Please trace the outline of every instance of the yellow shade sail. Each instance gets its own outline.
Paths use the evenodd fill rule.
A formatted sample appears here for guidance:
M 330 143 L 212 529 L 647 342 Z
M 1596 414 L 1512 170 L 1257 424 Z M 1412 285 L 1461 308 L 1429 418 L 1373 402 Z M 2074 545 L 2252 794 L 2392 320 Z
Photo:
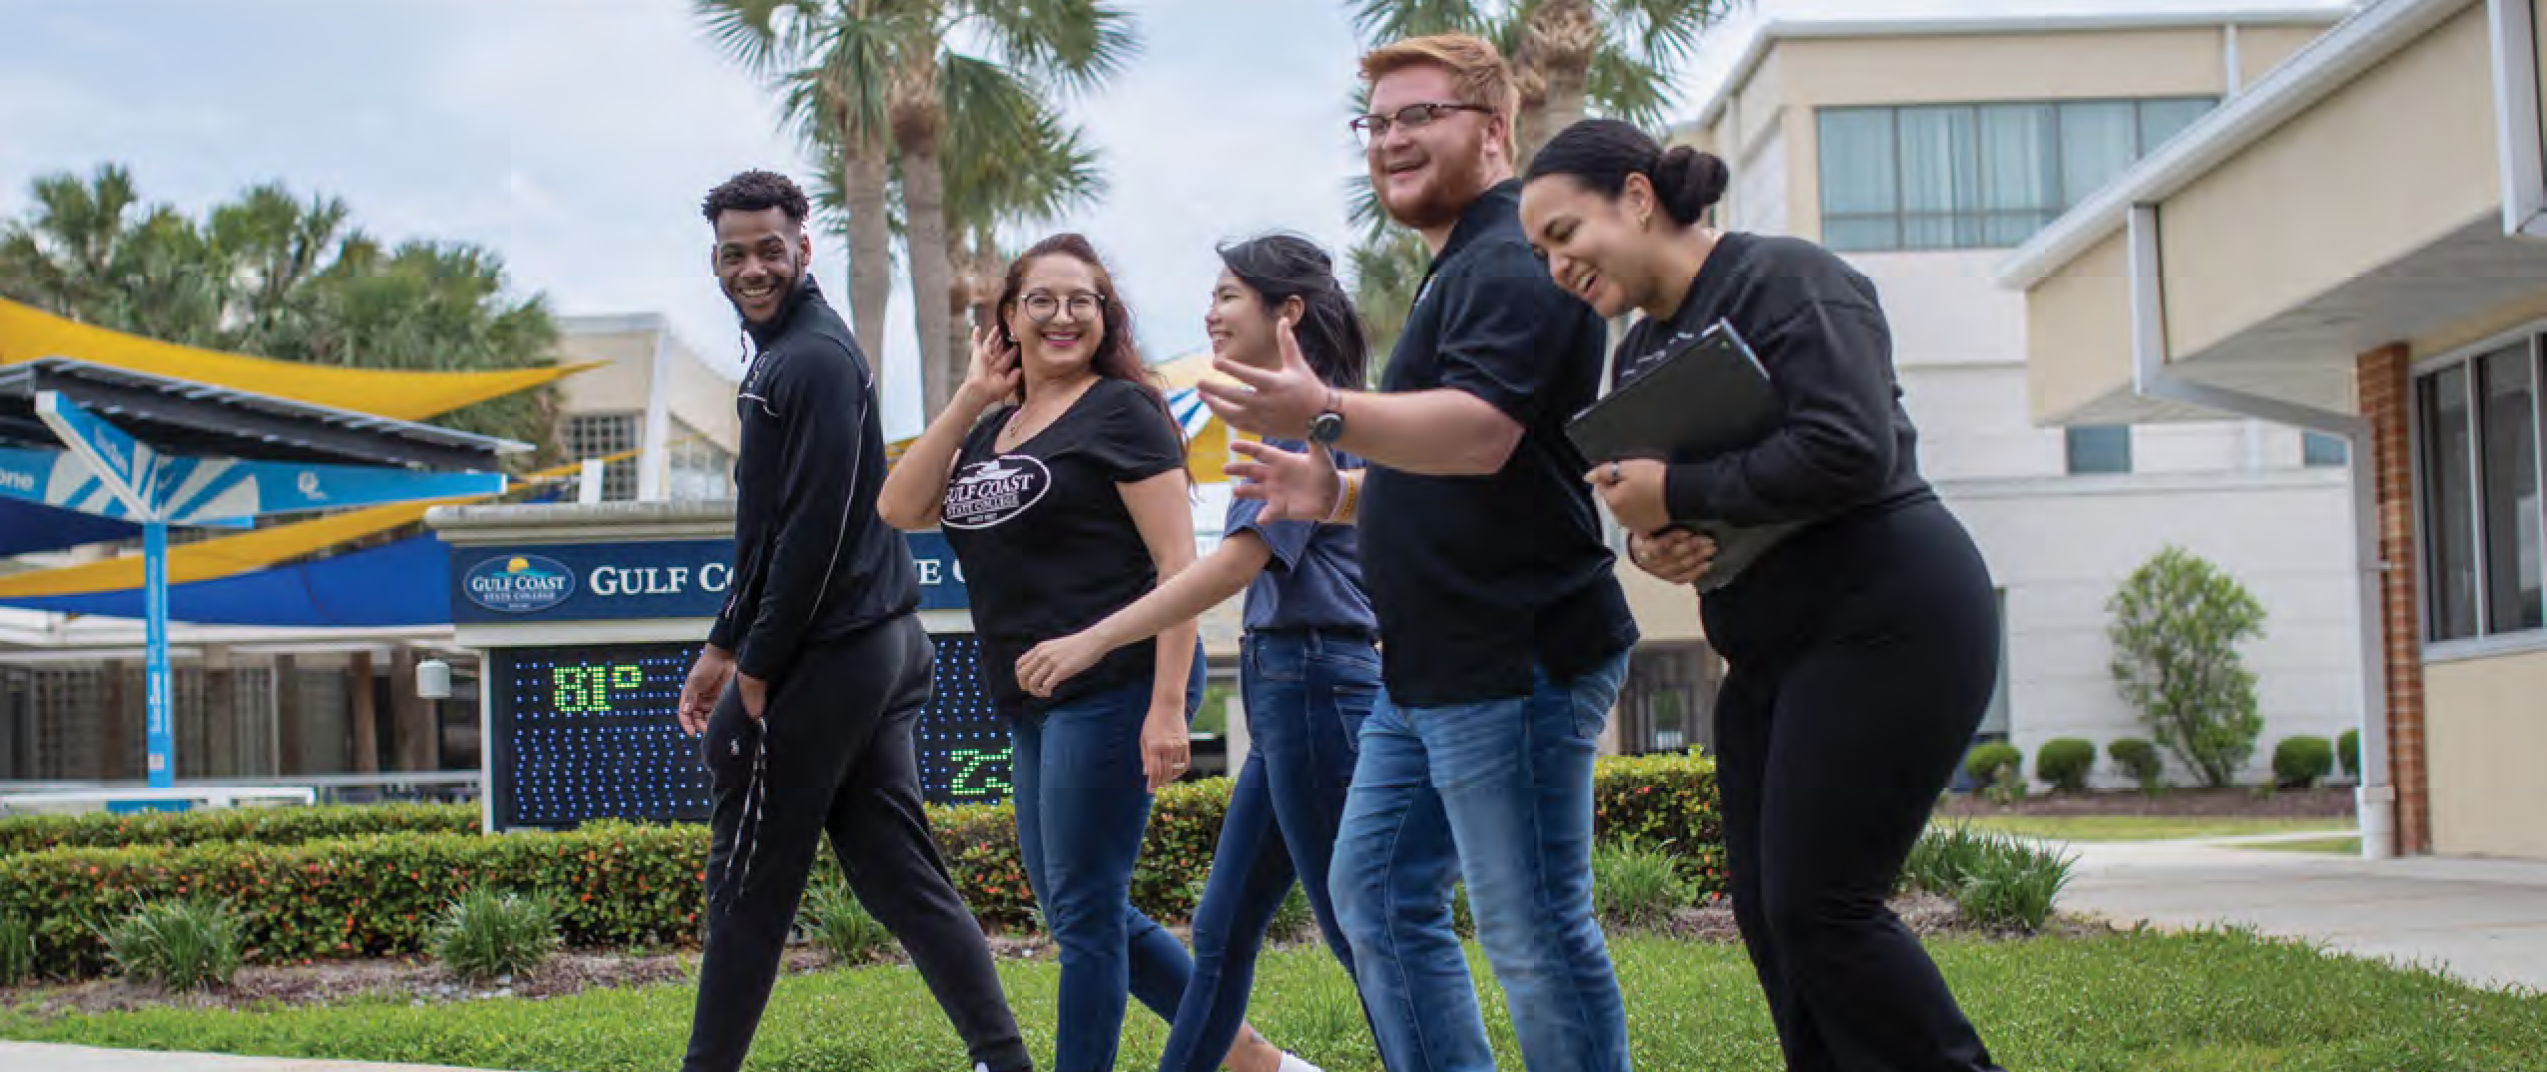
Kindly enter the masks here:
M 0 300 L 0 366 L 49 357 L 60 357 L 402 421 L 422 421 L 477 403 L 545 384 L 594 365 L 562 365 L 516 370 L 473 372 L 422 372 L 362 369 L 275 360 L 181 346 L 74 322 L 21 304 Z

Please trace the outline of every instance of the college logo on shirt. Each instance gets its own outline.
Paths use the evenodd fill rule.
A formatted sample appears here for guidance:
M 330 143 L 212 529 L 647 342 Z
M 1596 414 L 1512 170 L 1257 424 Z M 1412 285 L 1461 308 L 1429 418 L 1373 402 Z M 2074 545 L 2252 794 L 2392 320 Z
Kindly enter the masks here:
M 942 512 L 942 522 L 946 527 L 962 529 L 990 528 L 1027 511 L 1046 493 L 1052 482 L 1049 470 L 1037 458 L 1021 455 L 1004 455 L 963 467 L 950 485 Z

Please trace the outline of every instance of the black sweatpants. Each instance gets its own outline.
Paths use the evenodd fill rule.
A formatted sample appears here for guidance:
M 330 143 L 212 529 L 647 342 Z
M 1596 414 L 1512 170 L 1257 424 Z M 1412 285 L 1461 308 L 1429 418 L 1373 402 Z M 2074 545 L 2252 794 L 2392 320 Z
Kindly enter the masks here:
M 2000 645 L 1997 602 L 1986 566 L 1962 526 L 1943 505 L 1930 500 L 1843 518 L 1800 535 L 1701 604 L 1708 636 L 1730 664 L 1716 708 L 1718 770 L 1734 909 L 1792 1072 L 1968 1072 L 1997 1068 L 1922 946 L 1885 904 L 1894 881 L 1984 714 L 1996 682 Z
M 925 817 L 913 739 L 916 721 L 931 694 L 932 643 L 915 617 L 905 616 L 806 652 L 769 695 L 761 723 L 749 721 L 732 687 L 714 709 L 703 743 L 713 785 L 712 844 L 707 870 L 708 930 L 686 1072 L 731 1072 L 741 1066 L 768 999 L 819 841 L 826 831 L 853 894 L 898 939 L 977 1063 L 999 1072 L 1032 1067 L 978 924 L 957 893 L 936 849 Z

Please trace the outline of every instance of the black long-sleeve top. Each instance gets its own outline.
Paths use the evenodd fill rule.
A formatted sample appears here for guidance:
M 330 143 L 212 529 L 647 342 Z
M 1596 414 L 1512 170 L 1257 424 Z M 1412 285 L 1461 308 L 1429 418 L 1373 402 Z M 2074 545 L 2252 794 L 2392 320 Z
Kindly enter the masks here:
M 785 310 L 770 323 L 749 326 L 757 353 L 737 393 L 740 423 L 734 565 L 726 601 L 711 630 L 710 643 L 735 651 L 739 671 L 767 681 L 782 677 L 804 647 L 843 637 L 917 609 L 918 583 L 906 543 L 877 513 L 877 498 L 887 467 L 872 373 L 853 335 L 808 276 L 798 285 Z
M 1748 448 L 1701 462 L 1673 464 L 1667 474 L 1666 501 L 1673 519 L 1749 526 L 1826 520 L 1863 507 L 1883 507 L 1934 497 L 1917 467 L 1916 430 L 1901 402 L 1888 328 L 1872 283 L 1832 253 L 1808 241 L 1727 232 L 1709 255 L 1678 310 L 1667 320 L 1644 319 L 1622 341 L 1613 379 L 1622 384 L 1644 373 L 1678 333 L 1696 334 L 1720 319 L 1730 322 L 1767 369 L 1783 407 L 1783 419 L 1763 440 Z

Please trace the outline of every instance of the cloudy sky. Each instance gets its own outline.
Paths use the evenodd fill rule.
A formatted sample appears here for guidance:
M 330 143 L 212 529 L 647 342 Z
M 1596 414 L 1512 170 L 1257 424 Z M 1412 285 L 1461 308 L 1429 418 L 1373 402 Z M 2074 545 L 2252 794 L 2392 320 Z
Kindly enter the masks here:
M 22 213 L 32 177 L 116 160 L 130 165 L 146 196 L 195 212 L 252 184 L 280 178 L 303 194 L 322 191 L 347 200 L 361 225 L 382 237 L 476 241 L 504 255 L 520 287 L 544 293 L 559 313 L 666 312 L 693 347 L 730 372 L 737 352 L 731 317 L 706 272 L 706 232 L 694 209 L 704 189 L 743 166 L 803 170 L 803 160 L 777 129 L 771 98 L 701 39 L 686 0 L 110 0 L 69 4 L 0 0 L 0 216 Z M 1195 350 L 1217 241 L 1279 226 L 1339 248 L 1349 237 L 1342 182 L 1359 164 L 1342 120 L 1357 48 L 1342 0 L 1122 0 L 1137 16 L 1144 52 L 1107 90 L 1069 105 L 1104 151 L 1111 196 L 1060 224 L 1090 234 L 1111 257 L 1153 360 Z M 2217 7 L 2229 0 L 1764 0 L 1775 16 Z M 889 434 L 917 430 L 908 292 L 897 293 L 887 353 Z M 1684 111 L 1693 113 L 1747 28 L 1731 24 L 1683 73 Z M 836 243 L 818 242 L 817 275 L 836 281 L 844 274 Z

